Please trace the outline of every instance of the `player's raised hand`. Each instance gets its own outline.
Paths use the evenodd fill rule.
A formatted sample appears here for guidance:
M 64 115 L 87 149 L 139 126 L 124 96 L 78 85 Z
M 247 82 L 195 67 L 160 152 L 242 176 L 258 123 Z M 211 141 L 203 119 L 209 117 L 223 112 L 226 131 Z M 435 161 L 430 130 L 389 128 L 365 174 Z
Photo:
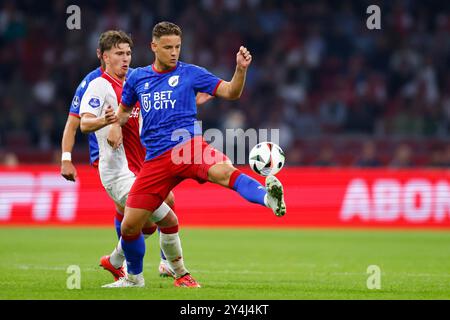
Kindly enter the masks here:
M 61 163 L 61 174 L 66 180 L 71 181 L 76 181 L 77 173 L 76 169 L 72 163 L 71 161 L 63 160 Z
M 105 121 L 105 123 L 108 125 L 114 123 L 118 121 L 118 117 L 117 117 L 115 112 L 113 108 L 110 106 L 108 106 L 105 111 L 105 117 L 104 115 Z
M 111 125 L 108 135 L 107 140 L 108 144 L 114 149 L 116 149 L 122 144 L 123 140 L 122 134 L 122 130 L 119 124 L 118 123 L 116 124 Z
M 250 64 L 252 60 L 252 57 L 250 53 L 245 46 L 241 46 L 237 54 L 236 58 L 237 66 L 244 69 L 247 69 Z

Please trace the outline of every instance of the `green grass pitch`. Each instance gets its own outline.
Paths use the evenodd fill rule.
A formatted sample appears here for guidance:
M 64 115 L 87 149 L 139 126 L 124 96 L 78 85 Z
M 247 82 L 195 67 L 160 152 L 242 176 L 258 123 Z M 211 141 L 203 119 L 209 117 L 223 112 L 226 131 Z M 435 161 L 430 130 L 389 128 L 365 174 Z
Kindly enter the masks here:
M 450 231 L 401 231 L 310 229 L 226 229 L 184 228 L 181 232 L 186 263 L 191 272 L 202 285 L 201 289 L 174 288 L 173 280 L 158 277 L 157 268 L 159 260 L 157 234 L 147 240 L 147 251 L 144 268 L 146 288 L 102 289 L 101 285 L 112 281 L 112 277 L 98 266 L 99 257 L 111 251 L 116 242 L 113 228 L 1 228 L 0 236 L 0 299 L 241 299 L 441 299 L 450 299 Z M 71 275 L 66 272 L 69 265 L 79 265 L 81 272 L 81 290 L 69 290 L 66 286 L 67 278 Z M 381 289 L 368 290 L 367 285 L 367 267 L 375 264 L 381 268 Z

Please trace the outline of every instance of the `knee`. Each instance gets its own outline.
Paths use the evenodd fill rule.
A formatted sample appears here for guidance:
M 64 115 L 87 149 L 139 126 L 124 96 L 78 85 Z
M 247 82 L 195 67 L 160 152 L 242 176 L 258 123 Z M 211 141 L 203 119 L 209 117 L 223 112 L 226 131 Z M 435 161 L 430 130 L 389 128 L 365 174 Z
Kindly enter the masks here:
M 227 164 L 219 164 L 215 169 L 213 166 L 213 170 L 210 170 L 211 176 L 210 174 L 211 181 L 219 184 L 225 186 L 227 186 L 234 171 L 238 170 L 237 169 L 231 165 Z
M 222 182 L 221 184 L 226 187 L 230 187 L 231 188 L 233 186 L 230 186 L 230 182 L 232 179 L 233 173 L 235 172 L 239 172 L 236 168 L 230 165 L 227 165 L 224 171 Z
M 222 178 L 226 180 L 227 180 L 231 177 L 232 173 L 237 169 L 230 165 L 225 165 L 223 169 Z
M 171 190 L 169 194 L 164 201 L 169 207 L 173 208 L 175 204 L 175 199 L 174 195 L 172 191 Z
M 138 234 L 141 232 L 141 228 L 138 226 L 131 224 L 124 220 L 121 225 L 121 234 L 125 236 L 133 236 Z

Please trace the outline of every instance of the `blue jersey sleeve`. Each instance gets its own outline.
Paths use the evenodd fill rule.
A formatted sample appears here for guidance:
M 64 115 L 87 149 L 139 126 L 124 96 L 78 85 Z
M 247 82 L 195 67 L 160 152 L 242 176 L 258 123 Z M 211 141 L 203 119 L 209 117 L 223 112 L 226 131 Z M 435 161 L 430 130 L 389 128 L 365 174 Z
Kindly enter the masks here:
M 124 86 L 123 89 L 121 101 L 122 105 L 126 107 L 132 107 L 137 103 L 138 99 L 135 86 L 136 84 L 137 73 L 138 69 L 135 69 L 130 75 L 126 81 Z
M 204 68 L 196 66 L 192 67 L 193 87 L 196 92 L 202 92 L 207 93 L 211 95 L 215 95 L 218 86 L 222 80 Z
M 72 100 L 70 107 L 69 114 L 79 117 L 80 108 L 80 104 L 83 96 L 88 86 L 87 80 L 85 78 L 79 85 L 76 90 L 75 94 Z

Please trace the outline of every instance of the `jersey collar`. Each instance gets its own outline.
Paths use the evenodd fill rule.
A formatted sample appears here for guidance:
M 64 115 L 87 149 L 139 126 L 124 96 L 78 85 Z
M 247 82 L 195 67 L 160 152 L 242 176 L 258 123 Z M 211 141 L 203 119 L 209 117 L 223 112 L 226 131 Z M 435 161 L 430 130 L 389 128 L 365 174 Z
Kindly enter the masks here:
M 118 80 L 113 77 L 105 71 L 104 73 L 105 77 L 106 77 L 115 83 L 119 86 L 122 87 L 123 85 L 123 83 L 122 83 Z
M 176 65 L 172 68 L 165 71 L 159 71 L 155 68 L 154 63 L 151 65 L 152 70 L 156 73 L 159 74 L 164 74 L 169 73 L 173 71 L 178 67 L 179 63 L 178 61 Z

